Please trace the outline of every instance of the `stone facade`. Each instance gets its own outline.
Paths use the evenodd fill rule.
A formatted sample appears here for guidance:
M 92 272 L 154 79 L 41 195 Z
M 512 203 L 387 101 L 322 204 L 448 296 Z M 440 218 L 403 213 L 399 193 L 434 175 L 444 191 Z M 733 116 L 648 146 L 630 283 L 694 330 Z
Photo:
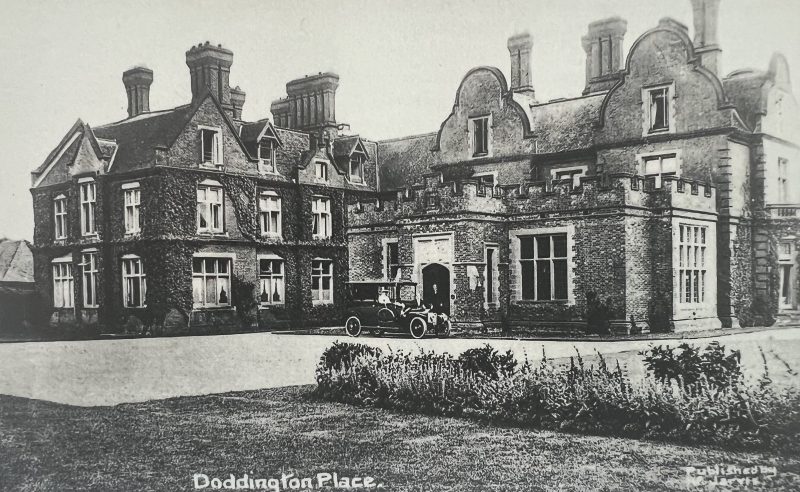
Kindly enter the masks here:
M 350 278 L 362 280 L 389 278 L 388 245 L 396 243 L 401 279 L 416 281 L 425 293 L 429 283 L 449 283 L 449 310 L 455 324 L 467 328 L 528 327 L 539 332 L 681 330 L 771 323 L 777 318 L 790 319 L 798 304 L 797 245 L 798 199 L 788 185 L 798 177 L 798 107 L 791 92 L 785 59 L 775 54 L 767 72 L 744 70 L 722 77 L 716 34 L 717 0 L 693 0 L 695 39 L 691 40 L 687 26 L 667 18 L 635 40 L 625 58 L 621 46 L 628 25 L 620 17 L 593 22 L 582 40 L 586 53 L 586 87 L 582 97 L 541 102 L 534 99 L 533 64 L 519 57 L 529 56 L 533 42 L 526 33 L 510 38 L 511 85 L 497 67 L 478 67 L 468 72 L 457 89 L 453 110 L 435 133 L 378 142 L 381 191 L 349 204 Z M 445 267 L 435 276 L 424 273 L 433 262 Z M 433 254 L 427 244 L 437 243 Z

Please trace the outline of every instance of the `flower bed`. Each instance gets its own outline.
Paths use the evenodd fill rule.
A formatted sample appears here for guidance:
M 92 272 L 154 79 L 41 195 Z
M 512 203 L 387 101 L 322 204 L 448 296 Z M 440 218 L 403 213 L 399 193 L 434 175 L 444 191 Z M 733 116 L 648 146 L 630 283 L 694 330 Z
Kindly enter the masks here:
M 499 354 L 489 346 L 466 352 L 459 357 L 423 351 L 418 353 L 386 352 L 356 344 L 336 343 L 323 354 L 317 370 L 316 396 L 328 400 L 436 415 L 469 417 L 523 426 L 586 433 L 714 444 L 727 447 L 797 451 L 800 434 L 800 392 L 794 388 L 778 388 L 770 383 L 766 366 L 760 378 L 747 380 L 739 371 L 730 371 L 730 378 L 723 383 L 719 379 L 719 369 L 700 359 L 701 371 L 714 371 L 716 380 L 700 374 L 691 385 L 679 379 L 648 375 L 641 381 L 632 381 L 618 365 L 611 369 L 600 355 L 598 366 L 587 366 L 579 354 L 567 364 L 557 364 L 545 358 L 538 362 L 516 363 L 512 353 Z M 719 348 L 706 350 L 718 356 Z

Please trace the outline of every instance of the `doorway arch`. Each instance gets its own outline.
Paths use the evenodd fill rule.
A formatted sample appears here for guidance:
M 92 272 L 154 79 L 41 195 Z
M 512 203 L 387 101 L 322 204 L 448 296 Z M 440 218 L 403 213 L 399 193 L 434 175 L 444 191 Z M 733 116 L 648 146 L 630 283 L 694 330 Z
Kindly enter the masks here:
M 450 272 L 448 268 L 438 263 L 434 263 L 425 266 L 422 270 L 422 281 L 423 287 L 422 300 L 424 304 L 429 304 L 434 306 L 434 310 L 450 315 Z

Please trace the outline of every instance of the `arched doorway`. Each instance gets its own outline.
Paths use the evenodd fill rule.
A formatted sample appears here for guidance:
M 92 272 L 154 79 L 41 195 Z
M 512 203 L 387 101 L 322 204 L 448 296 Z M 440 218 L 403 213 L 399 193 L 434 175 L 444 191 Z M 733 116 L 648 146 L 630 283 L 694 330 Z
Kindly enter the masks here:
M 424 304 L 430 304 L 434 306 L 434 310 L 450 315 L 450 271 L 442 265 L 438 264 L 429 264 L 422 269 L 422 281 L 423 287 L 422 300 Z

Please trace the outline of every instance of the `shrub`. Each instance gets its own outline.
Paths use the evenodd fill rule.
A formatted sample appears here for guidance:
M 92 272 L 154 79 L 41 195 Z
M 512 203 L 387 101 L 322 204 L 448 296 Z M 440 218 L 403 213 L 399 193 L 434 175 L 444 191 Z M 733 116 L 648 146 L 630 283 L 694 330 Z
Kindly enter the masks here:
M 597 366 L 587 365 L 579 353 L 566 364 L 557 364 L 543 357 L 539 365 L 527 360 L 518 368 L 511 352 L 499 354 L 489 347 L 469 350 L 459 357 L 422 351 L 418 353 L 385 352 L 361 345 L 336 343 L 325 351 L 317 369 L 316 396 L 335 401 L 437 415 L 469 417 L 526 426 L 577 432 L 724 445 L 739 448 L 766 448 L 796 453 L 800 436 L 800 393 L 794 389 L 776 389 L 765 377 L 757 384 L 718 384 L 722 374 L 730 381 L 733 373 L 740 374 L 737 357 L 735 370 L 728 366 L 731 355 L 726 355 L 722 347 L 711 346 L 701 353 L 697 350 L 690 351 L 684 358 L 706 360 L 720 372 L 702 369 L 694 385 L 687 385 L 668 376 L 658 378 L 651 375 L 634 383 L 617 364 L 612 370 L 600 355 Z
M 487 344 L 479 348 L 468 349 L 459 356 L 458 360 L 461 364 L 464 370 L 485 376 L 492 379 L 497 379 L 500 375 L 505 376 L 509 376 L 514 373 L 517 363 L 512 352 L 510 350 L 503 354 L 498 353 L 491 345 Z
M 740 360 L 741 356 L 740 351 L 732 350 L 729 354 L 725 354 L 725 347 L 715 341 L 711 343 L 701 352 L 699 348 L 683 343 L 676 348 L 656 346 L 640 353 L 644 358 L 646 368 L 658 381 L 665 382 L 671 381 L 691 387 L 695 386 L 702 380 L 706 380 L 712 387 L 723 388 L 741 382 L 742 376 Z

